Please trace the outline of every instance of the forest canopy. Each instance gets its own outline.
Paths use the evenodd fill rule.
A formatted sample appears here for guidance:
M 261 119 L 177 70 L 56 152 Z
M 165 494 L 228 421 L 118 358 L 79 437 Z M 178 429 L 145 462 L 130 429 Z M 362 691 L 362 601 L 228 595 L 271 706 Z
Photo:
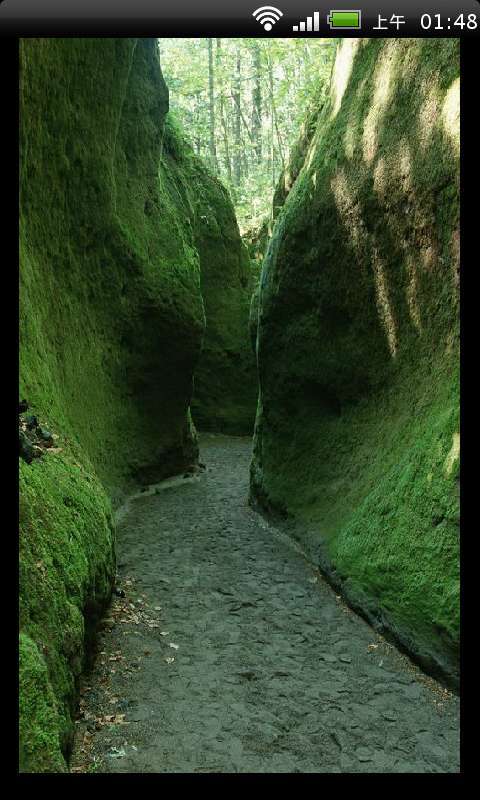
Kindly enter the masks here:
M 262 38 L 224 39 L 203 38 L 181 39 L 158 39 L 162 69 L 170 91 L 171 111 L 188 134 L 196 153 L 207 160 L 212 171 L 218 175 L 230 191 L 241 229 L 253 226 L 270 211 L 273 191 L 296 138 L 301 124 L 314 102 L 318 103 L 326 93 L 336 45 L 336 40 L 294 38 L 288 39 Z

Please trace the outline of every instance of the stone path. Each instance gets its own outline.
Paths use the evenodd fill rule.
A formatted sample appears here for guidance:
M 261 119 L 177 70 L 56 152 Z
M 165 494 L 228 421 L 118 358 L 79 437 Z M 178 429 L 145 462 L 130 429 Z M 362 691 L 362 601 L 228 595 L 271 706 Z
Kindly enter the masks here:
M 119 583 L 127 597 L 115 599 L 103 633 L 95 664 L 83 687 L 77 738 L 72 760 L 73 771 L 153 773 L 242 772 L 381 772 L 455 773 L 459 768 L 458 700 L 416 668 L 351 612 L 285 536 L 278 532 L 247 506 L 250 440 L 212 435 L 201 437 L 201 458 L 208 470 L 198 477 L 175 481 L 157 493 L 131 499 L 118 528 Z

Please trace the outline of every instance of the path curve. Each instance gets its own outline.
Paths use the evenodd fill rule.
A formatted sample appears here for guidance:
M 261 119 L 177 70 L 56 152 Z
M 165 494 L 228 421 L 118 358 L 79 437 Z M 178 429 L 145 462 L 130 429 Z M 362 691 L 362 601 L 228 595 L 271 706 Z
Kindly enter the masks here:
M 118 534 L 118 584 L 127 596 L 115 598 L 92 673 L 84 683 L 72 764 L 74 771 L 125 772 L 353 772 L 458 772 L 458 699 L 423 674 L 344 605 L 292 542 L 265 522 L 247 503 L 251 441 L 245 439 L 205 434 L 201 440 L 201 458 L 208 470 L 198 477 L 176 480 L 158 492 L 132 499 L 123 512 Z

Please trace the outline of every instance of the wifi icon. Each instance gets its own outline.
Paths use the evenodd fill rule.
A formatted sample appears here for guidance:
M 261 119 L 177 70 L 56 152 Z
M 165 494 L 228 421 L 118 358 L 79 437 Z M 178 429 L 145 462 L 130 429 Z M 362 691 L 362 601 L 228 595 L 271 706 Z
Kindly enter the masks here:
M 264 28 L 265 31 L 270 31 L 275 23 L 283 16 L 283 13 L 277 8 L 270 6 L 263 6 L 255 10 L 252 15 Z

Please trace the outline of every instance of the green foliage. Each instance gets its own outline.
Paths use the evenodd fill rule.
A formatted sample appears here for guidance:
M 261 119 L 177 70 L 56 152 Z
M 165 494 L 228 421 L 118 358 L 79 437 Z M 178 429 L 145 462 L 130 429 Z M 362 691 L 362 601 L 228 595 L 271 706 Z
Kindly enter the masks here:
M 458 677 L 459 600 L 458 532 L 458 235 L 459 211 L 458 122 L 458 43 L 454 41 L 400 40 L 343 41 L 333 73 L 332 92 L 303 156 L 303 164 L 278 216 L 262 272 L 258 346 L 260 390 L 251 490 L 257 501 L 302 520 L 298 532 L 308 549 L 356 605 L 394 632 L 398 640 L 427 665 L 455 682 Z

